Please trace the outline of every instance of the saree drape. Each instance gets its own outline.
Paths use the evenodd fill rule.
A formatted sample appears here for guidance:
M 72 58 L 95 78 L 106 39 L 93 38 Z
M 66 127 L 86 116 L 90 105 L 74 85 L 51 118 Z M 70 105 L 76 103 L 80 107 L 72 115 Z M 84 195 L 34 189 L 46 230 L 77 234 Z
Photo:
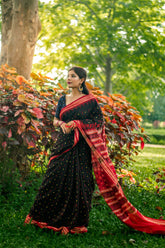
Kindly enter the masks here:
M 97 184 L 101 194 L 110 208 L 123 223 L 139 231 L 154 234 L 165 234 L 165 220 L 154 219 L 144 216 L 129 202 L 124 194 L 120 185 L 113 165 L 108 154 L 105 139 L 105 129 L 103 121 L 103 115 L 95 97 L 91 94 L 81 97 L 61 109 L 60 115 L 60 119 L 67 123 L 72 120 L 76 123 L 76 128 L 69 134 L 60 133 L 49 162 L 49 166 L 42 184 L 33 206 L 29 214 L 26 218 L 25 223 L 31 223 L 43 228 L 53 229 L 55 231 L 60 231 L 65 234 L 69 232 L 74 233 L 87 232 L 87 227 L 89 219 L 89 213 L 91 206 L 91 201 L 94 185 L 92 174 L 92 167 L 94 172 Z

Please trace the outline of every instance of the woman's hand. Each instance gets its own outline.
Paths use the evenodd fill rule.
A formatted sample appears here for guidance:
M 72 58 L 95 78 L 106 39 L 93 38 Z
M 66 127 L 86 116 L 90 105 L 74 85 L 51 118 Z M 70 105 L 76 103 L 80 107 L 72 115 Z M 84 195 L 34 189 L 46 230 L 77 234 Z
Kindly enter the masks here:
M 69 134 L 72 130 L 73 129 L 69 127 L 68 128 L 67 123 L 64 122 L 60 125 L 62 130 L 64 134 Z
M 76 123 L 73 121 L 71 121 L 67 123 L 62 123 L 61 127 L 64 133 L 68 134 L 69 133 L 76 128 Z
M 71 122 L 66 123 L 57 119 L 58 118 L 54 118 L 53 123 L 53 125 L 57 127 L 58 126 L 60 126 L 63 132 L 64 133 L 68 134 L 69 133 L 73 130 L 74 130 L 75 126 L 76 128 L 76 123 L 75 125 L 74 121 L 69 121 Z
M 71 121 L 67 123 L 67 126 L 71 128 L 72 128 L 73 131 L 76 127 L 76 123 L 73 121 Z

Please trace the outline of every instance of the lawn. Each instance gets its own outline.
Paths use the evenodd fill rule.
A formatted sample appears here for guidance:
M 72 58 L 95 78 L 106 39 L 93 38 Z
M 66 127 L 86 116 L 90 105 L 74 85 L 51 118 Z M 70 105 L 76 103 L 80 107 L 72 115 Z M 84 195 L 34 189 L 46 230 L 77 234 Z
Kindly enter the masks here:
M 149 135 L 155 134 L 160 135 L 165 135 L 165 128 L 145 128 L 145 132 Z
M 1 216 L 0 223 L 0 247 L 7 248 L 72 248 L 119 248 L 123 247 L 154 248 L 161 248 L 165 247 L 165 240 L 164 236 L 156 235 L 150 235 L 133 230 L 121 223 L 108 207 L 102 198 L 93 198 L 93 206 L 90 215 L 90 221 L 87 234 L 74 235 L 70 235 L 65 236 L 56 234 L 51 231 L 45 231 L 30 225 L 23 226 L 24 219 L 29 210 L 41 181 L 42 179 L 34 174 L 29 179 L 21 185 L 16 184 L 11 194 L 1 196 L 0 215 Z M 155 172 L 160 168 L 165 167 L 165 148 L 150 148 L 146 147 L 142 153 L 136 157 L 136 162 L 128 169 L 132 169 L 137 174 L 136 179 L 137 183 L 133 185 L 126 180 L 124 188 L 124 191 L 130 202 L 145 215 L 156 218 L 165 217 L 165 192 L 161 191 L 158 195 L 156 192 Z

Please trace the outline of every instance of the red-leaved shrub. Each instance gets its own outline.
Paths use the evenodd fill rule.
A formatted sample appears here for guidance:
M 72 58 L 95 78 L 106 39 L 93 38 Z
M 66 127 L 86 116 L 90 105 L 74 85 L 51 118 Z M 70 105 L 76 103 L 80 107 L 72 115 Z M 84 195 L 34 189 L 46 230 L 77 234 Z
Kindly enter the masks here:
M 56 140 L 58 130 L 53 127 L 53 119 L 59 97 L 63 94 L 67 93 L 67 89 L 64 89 L 59 83 L 57 87 L 52 87 L 52 80 L 40 74 L 31 73 L 31 80 L 27 81 L 24 77 L 17 74 L 15 68 L 10 68 L 6 65 L 3 65 L 0 70 L 0 157 L 5 167 L 5 159 L 10 158 L 19 169 L 25 174 L 30 165 L 33 166 L 37 164 L 42 166 Z M 146 137 L 140 125 L 141 117 L 135 108 L 130 105 L 126 100 L 124 96 L 115 94 L 106 96 L 100 89 L 87 83 L 88 89 L 97 97 L 104 115 L 106 128 L 107 139 L 107 143 L 111 158 L 118 169 L 123 165 L 127 165 L 132 159 L 134 154 L 138 154 L 138 143 L 140 143 L 142 149 L 144 145 L 143 138 Z

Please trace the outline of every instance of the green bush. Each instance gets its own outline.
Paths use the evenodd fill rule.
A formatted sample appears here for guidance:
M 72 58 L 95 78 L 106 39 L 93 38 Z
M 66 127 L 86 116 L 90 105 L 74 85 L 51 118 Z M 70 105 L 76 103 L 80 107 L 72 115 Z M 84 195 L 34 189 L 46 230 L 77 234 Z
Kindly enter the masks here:
M 147 143 L 154 144 L 165 145 L 165 136 L 159 135 L 149 135 L 150 141 L 150 142 Z

